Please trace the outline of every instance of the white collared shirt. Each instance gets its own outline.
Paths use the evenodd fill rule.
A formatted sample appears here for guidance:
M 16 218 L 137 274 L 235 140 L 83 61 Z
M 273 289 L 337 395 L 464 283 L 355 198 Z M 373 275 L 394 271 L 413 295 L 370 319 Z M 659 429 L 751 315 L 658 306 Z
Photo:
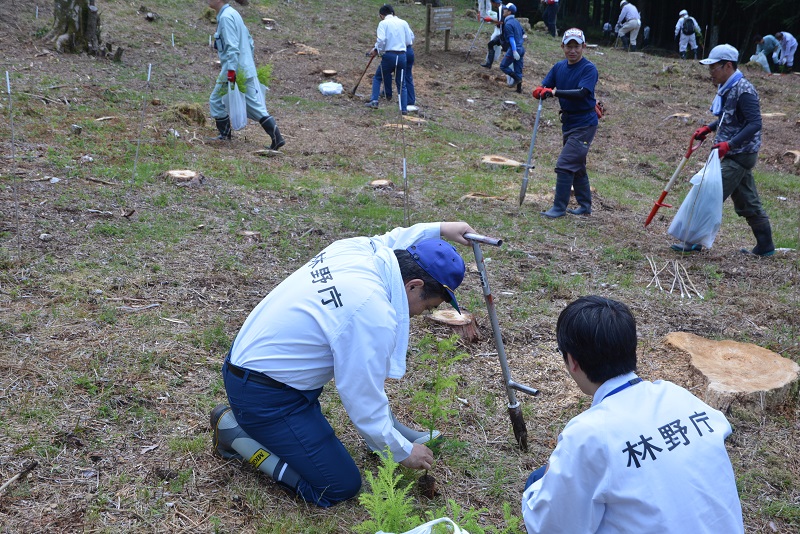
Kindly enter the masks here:
M 334 242 L 274 288 L 251 312 L 238 334 L 231 351 L 231 362 L 237 366 L 264 373 L 276 380 L 300 390 L 312 390 L 322 387 L 333 378 L 343 405 L 358 431 L 381 449 L 388 444 L 397 462 L 404 460 L 411 452 L 412 444 L 400 435 L 393 427 L 384 386 L 387 377 L 399 378 L 404 371 L 409 319 L 408 304 L 400 276 L 399 268 L 393 249 L 404 249 L 421 240 L 440 237 L 440 223 L 427 223 L 405 228 L 397 228 L 384 235 L 345 239 Z
M 388 51 L 404 52 L 408 43 L 407 38 L 406 29 L 409 26 L 403 20 L 393 15 L 386 15 L 377 28 L 377 39 L 374 47 L 381 56 Z M 413 33 L 411 39 L 413 43 Z
M 608 380 L 595 393 L 591 407 L 571 420 L 558 437 L 558 443 L 550 458 L 547 473 L 523 492 L 522 513 L 528 533 L 628 533 L 632 532 L 714 534 L 744 532 L 741 508 L 733 471 L 724 443 L 732 428 L 722 413 L 712 408 L 683 388 L 666 381 L 640 382 L 608 395 L 637 375 L 630 373 Z

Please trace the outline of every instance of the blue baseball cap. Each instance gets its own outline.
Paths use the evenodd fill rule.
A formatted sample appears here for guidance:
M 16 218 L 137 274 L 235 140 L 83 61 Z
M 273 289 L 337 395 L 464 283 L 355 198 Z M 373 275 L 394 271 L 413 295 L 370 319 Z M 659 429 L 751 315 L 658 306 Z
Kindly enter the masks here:
M 460 310 L 454 291 L 462 282 L 465 275 L 465 263 L 452 244 L 440 239 L 428 239 L 411 246 L 406 249 L 418 265 L 429 275 L 443 286 L 450 298 L 449 302 L 460 314 Z

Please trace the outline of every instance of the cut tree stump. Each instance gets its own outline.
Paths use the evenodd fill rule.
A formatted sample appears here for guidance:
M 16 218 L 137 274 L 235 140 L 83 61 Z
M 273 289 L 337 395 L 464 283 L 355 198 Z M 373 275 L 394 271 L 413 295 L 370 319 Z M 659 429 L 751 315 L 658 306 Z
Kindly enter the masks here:
M 501 156 L 497 155 L 486 155 L 481 158 L 481 163 L 487 165 L 491 167 L 520 167 L 521 163 L 517 161 Z
M 431 321 L 449 326 L 462 339 L 470 343 L 476 342 L 480 339 L 480 335 L 475 317 L 469 312 L 464 311 L 460 314 L 453 309 L 446 309 L 435 311 L 426 317 Z
M 370 182 L 369 185 L 375 189 L 382 190 L 392 190 L 395 188 L 395 184 L 391 180 L 385 179 L 377 179 Z
M 170 170 L 162 172 L 159 176 L 160 178 L 168 180 L 179 185 L 199 185 L 205 182 L 205 176 L 198 172 L 186 169 L 180 170 Z
M 321 71 L 324 77 L 332 77 L 337 75 L 337 71 L 332 69 L 324 69 Z
M 800 367 L 797 363 L 778 354 L 753 344 L 730 341 L 713 341 L 693 334 L 682 332 L 672 332 L 666 336 L 665 340 L 667 344 L 690 354 L 692 370 L 706 382 L 706 391 L 703 400 L 713 407 L 725 412 L 729 410 L 733 403 L 763 410 L 784 405 L 797 397 L 796 384 L 800 375 Z

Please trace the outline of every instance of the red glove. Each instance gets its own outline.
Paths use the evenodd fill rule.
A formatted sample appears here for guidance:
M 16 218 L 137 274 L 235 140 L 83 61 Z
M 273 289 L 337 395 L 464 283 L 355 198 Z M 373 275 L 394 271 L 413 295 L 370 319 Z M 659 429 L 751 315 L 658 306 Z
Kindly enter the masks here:
M 713 131 L 707 126 L 702 126 L 695 131 L 693 137 L 698 140 L 700 141 L 704 141 L 708 134 L 709 134 Z
M 236 81 L 236 71 L 234 70 L 228 70 L 227 73 L 227 78 L 228 82 L 233 83 L 237 82 Z
M 492 18 L 487 16 L 483 18 L 483 21 L 491 23 L 491 22 L 495 22 L 495 19 Z
M 713 149 L 718 149 L 718 154 L 720 158 L 723 158 L 727 154 L 730 149 L 729 143 L 727 142 L 716 143 L 712 148 Z
M 549 88 L 539 86 L 533 90 L 532 95 L 534 99 L 545 99 L 553 96 L 553 90 Z

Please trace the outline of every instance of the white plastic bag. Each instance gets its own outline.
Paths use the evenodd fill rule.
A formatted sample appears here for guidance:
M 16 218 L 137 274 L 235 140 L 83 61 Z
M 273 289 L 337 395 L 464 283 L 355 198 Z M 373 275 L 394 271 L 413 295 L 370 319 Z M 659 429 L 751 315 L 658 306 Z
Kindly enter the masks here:
M 236 84 L 228 83 L 228 92 L 223 98 L 225 104 L 228 109 L 232 130 L 241 130 L 246 126 L 247 122 L 246 106 L 244 94 L 240 92 Z
M 691 179 L 692 187 L 677 212 L 668 230 L 669 234 L 685 244 L 700 244 L 706 248 L 711 248 L 721 225 L 723 200 L 722 195 L 722 182 L 720 162 L 717 150 L 712 150 L 706 165 Z
M 318 87 L 321 93 L 326 96 L 342 94 L 343 88 L 341 84 L 334 82 L 323 82 Z
M 751 56 L 750 61 L 759 63 L 759 65 L 763 68 L 765 72 L 770 73 L 769 65 L 766 57 L 763 52 L 760 52 Z
M 469 532 L 459 526 L 449 518 L 445 517 L 437 519 L 428 522 L 403 533 L 401 534 L 431 534 L 434 525 L 443 523 L 447 523 L 452 529 L 453 534 L 469 534 Z M 375 534 L 390 534 L 383 531 L 379 531 Z

